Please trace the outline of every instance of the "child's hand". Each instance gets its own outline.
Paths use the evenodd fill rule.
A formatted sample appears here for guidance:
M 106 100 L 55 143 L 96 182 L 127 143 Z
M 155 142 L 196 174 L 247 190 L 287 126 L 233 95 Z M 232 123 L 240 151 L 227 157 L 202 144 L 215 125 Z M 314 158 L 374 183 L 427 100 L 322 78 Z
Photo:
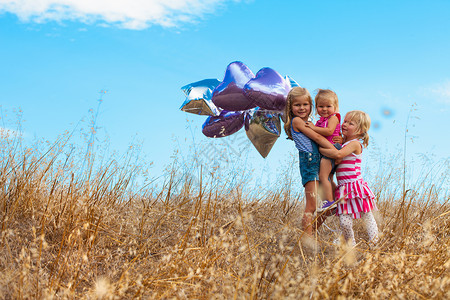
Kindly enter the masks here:
M 305 121 L 305 126 L 314 130 L 316 126 L 312 123 L 313 122 L 308 121 L 306 123 Z
M 343 144 L 343 140 L 342 136 L 336 136 L 332 138 L 332 141 L 335 143 Z

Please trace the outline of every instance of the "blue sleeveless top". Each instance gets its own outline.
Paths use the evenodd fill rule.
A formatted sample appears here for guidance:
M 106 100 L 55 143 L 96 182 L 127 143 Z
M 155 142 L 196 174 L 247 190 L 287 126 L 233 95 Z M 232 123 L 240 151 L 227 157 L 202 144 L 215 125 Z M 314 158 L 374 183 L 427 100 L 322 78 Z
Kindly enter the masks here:
M 295 131 L 293 127 L 292 126 L 292 120 L 291 123 L 291 131 L 292 137 L 295 143 L 296 147 L 299 151 L 313 153 L 319 153 L 318 146 L 317 144 L 301 132 Z

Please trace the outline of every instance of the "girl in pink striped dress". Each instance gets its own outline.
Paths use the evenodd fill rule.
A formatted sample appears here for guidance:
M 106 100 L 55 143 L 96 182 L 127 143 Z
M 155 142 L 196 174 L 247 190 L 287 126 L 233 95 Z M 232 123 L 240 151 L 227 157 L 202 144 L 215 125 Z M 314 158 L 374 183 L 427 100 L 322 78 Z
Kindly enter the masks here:
M 365 221 L 366 227 L 369 237 L 369 241 L 372 245 L 378 241 L 378 228 L 372 212 L 378 210 L 374 200 L 375 196 L 361 176 L 361 162 L 363 146 L 367 147 L 369 139 L 368 132 L 370 125 L 370 119 L 368 115 L 361 111 L 351 111 L 346 114 L 342 127 L 342 133 L 344 137 L 344 143 L 341 150 L 333 149 L 320 149 L 321 153 L 326 156 L 341 161 L 336 170 L 336 174 L 338 185 L 335 191 L 335 200 L 338 201 L 336 214 L 339 216 L 341 228 L 345 239 L 353 245 L 356 245 L 353 229 L 353 219 L 361 218 Z

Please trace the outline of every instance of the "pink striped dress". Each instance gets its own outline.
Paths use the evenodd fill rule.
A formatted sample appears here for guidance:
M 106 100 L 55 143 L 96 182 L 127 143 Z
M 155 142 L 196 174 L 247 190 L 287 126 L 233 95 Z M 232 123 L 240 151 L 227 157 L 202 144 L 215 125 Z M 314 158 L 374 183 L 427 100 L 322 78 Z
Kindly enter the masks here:
M 374 200 L 375 196 L 361 176 L 361 163 L 362 153 L 357 155 L 353 153 L 343 158 L 341 162 L 337 167 L 336 174 L 338 185 L 335 191 L 335 199 L 338 200 L 344 198 L 337 204 L 337 215 L 346 214 L 352 215 L 356 219 L 361 217 L 361 212 L 369 212 L 373 210 L 377 210 L 377 208 Z M 356 140 L 352 140 L 343 144 L 343 148 L 349 143 Z

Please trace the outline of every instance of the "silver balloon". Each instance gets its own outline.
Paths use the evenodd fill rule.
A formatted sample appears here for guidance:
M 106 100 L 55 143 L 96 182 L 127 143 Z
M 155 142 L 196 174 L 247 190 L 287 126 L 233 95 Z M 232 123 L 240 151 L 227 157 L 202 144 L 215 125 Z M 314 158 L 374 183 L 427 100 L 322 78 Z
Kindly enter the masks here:
M 212 92 L 215 88 L 221 82 L 216 79 L 206 79 L 186 85 L 181 88 L 186 95 L 186 99 L 180 108 L 183 111 L 199 115 L 218 116 L 220 113 L 220 111 L 214 104 L 211 100 L 212 96 Z
M 266 111 L 261 109 L 257 109 L 256 111 L 247 115 L 246 126 L 246 132 L 247 136 L 257 150 L 264 159 L 268 155 L 276 141 L 281 134 L 281 129 L 280 114 L 277 112 Z

